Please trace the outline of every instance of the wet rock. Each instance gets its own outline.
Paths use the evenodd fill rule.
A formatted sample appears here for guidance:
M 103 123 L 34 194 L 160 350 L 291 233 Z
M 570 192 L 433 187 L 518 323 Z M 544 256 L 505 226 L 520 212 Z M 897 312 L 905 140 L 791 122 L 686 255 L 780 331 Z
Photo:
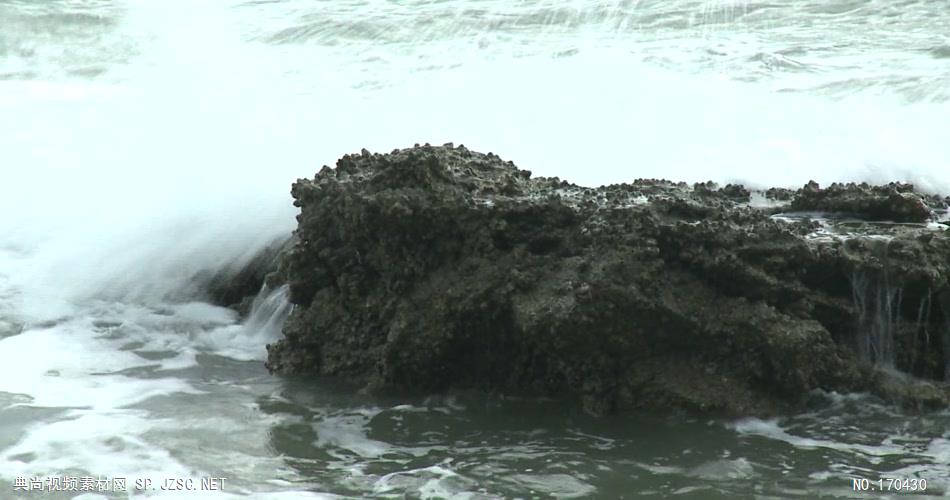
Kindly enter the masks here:
M 719 198 L 739 202 L 748 202 L 750 198 L 751 192 L 742 185 L 729 184 L 721 188 L 715 183 L 711 181 L 703 183 L 696 183 L 693 187 L 693 194 L 700 197 L 707 198 Z
M 791 202 L 791 209 L 802 211 L 814 211 L 842 213 L 869 220 L 904 222 L 922 222 L 932 219 L 932 209 L 925 196 L 915 192 L 911 184 L 895 183 L 879 186 L 871 186 L 865 183 L 860 184 L 850 183 L 845 184 L 835 183 L 823 190 L 817 183 L 811 181 L 796 193 Z
M 770 188 L 763 193 L 767 199 L 778 201 L 790 201 L 794 196 L 794 191 L 784 188 Z
M 363 151 L 292 185 L 292 195 L 301 211 L 293 243 L 281 256 L 277 279 L 288 284 L 294 308 L 280 341 L 268 346 L 268 368 L 280 374 L 335 376 L 360 381 L 367 389 L 423 393 L 459 388 L 576 398 L 592 414 L 635 409 L 674 409 L 697 413 L 770 414 L 799 407 L 812 389 L 873 392 L 895 401 L 913 400 L 921 408 L 947 404 L 948 350 L 950 240 L 944 232 L 908 224 L 882 238 L 874 225 L 838 230 L 817 220 L 784 220 L 747 204 L 750 192 L 743 187 L 647 180 L 589 189 L 556 179 L 537 178 L 496 156 L 458 147 L 424 145 L 380 155 Z M 801 210 L 847 211 L 894 220 L 922 220 L 929 199 L 904 185 L 820 187 L 813 183 L 795 193 L 793 202 Z M 914 375 L 900 385 L 875 373 L 896 369 Z

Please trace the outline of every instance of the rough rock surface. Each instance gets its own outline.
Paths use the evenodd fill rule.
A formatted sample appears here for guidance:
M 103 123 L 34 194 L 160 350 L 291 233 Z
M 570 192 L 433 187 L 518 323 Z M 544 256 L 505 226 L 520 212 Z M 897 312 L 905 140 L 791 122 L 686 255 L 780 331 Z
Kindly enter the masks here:
M 947 405 L 946 375 L 950 368 L 950 239 L 940 224 L 874 224 L 862 220 L 920 221 L 933 218 L 942 200 L 915 193 L 910 186 L 837 185 L 824 191 L 812 182 L 797 192 L 772 190 L 762 198 L 787 198 L 789 210 L 848 212 L 859 220 L 839 225 L 814 216 L 776 216 L 775 201 L 763 209 L 749 203 L 751 193 L 743 187 L 647 180 L 595 188 L 582 188 L 554 178 L 535 178 L 496 156 L 449 145 L 423 146 L 382 154 L 349 155 L 291 188 L 300 212 L 294 245 L 282 255 L 277 279 L 288 282 L 294 310 L 284 328 L 285 338 L 268 347 L 268 369 L 281 374 L 333 375 L 360 380 L 370 389 L 416 393 L 474 387 L 498 392 L 576 397 L 594 414 L 638 408 L 726 414 L 770 414 L 797 408 L 812 390 L 869 391 L 916 408 Z M 913 375 L 896 377 L 890 367 Z
M 931 217 L 932 211 L 928 203 L 932 204 L 939 201 L 933 197 L 928 197 L 915 192 L 912 184 L 892 183 L 882 186 L 870 186 L 866 184 L 833 184 L 825 189 L 821 189 L 818 184 L 812 181 L 799 191 L 792 201 L 791 208 L 796 210 L 830 212 L 850 214 L 871 220 L 886 220 L 898 222 L 925 222 Z

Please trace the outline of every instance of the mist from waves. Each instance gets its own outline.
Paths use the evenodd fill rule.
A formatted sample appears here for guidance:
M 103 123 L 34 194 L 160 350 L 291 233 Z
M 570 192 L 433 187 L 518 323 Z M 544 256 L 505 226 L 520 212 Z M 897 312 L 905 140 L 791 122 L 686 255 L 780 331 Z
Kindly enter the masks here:
M 908 103 L 905 95 L 859 85 L 843 97 L 803 92 L 775 92 L 776 77 L 732 79 L 721 67 L 698 73 L 655 61 L 666 39 L 668 58 L 696 50 L 743 50 L 752 34 L 761 50 L 788 42 L 754 25 L 754 2 L 708 2 L 692 16 L 647 3 L 627 12 L 612 4 L 574 2 L 577 13 L 601 4 L 612 7 L 587 24 L 555 14 L 538 18 L 549 5 L 511 13 L 535 22 L 527 36 L 535 42 L 519 50 L 515 30 L 503 25 L 470 39 L 458 34 L 475 19 L 456 13 L 455 21 L 387 39 L 381 29 L 413 21 L 408 7 L 392 5 L 374 15 L 354 6 L 351 20 L 322 24 L 304 4 L 204 3 L 180 2 L 91 4 L 88 13 L 67 2 L 51 4 L 45 15 L 60 23 L 100 20 L 99 37 L 82 56 L 102 72 L 56 71 L 68 63 L 34 41 L 33 59 L 6 58 L 5 65 L 31 66 L 34 77 L 0 80 L 0 149 L 4 150 L 0 211 L 16 216 L 0 219 L 4 249 L 17 268 L 3 274 L 49 306 L 57 297 L 122 296 L 145 300 L 180 294 L 196 271 L 247 258 L 269 241 L 292 231 L 294 211 L 287 195 L 290 182 L 363 147 L 382 152 L 423 142 L 453 142 L 496 153 L 539 175 L 557 176 L 588 185 L 655 177 L 689 181 L 737 181 L 760 187 L 801 185 L 808 180 L 909 180 L 928 190 L 950 191 L 945 172 L 950 152 L 942 127 L 950 111 L 946 100 L 928 99 Z M 663 23 L 630 28 L 633 12 L 645 17 L 652 11 Z M 628 19 L 610 38 L 595 29 L 612 19 Z M 780 66 L 775 72 L 803 78 L 801 72 Z M 325 39 L 334 36 L 354 42 L 342 45 Z M 661 34 L 677 27 L 682 38 Z

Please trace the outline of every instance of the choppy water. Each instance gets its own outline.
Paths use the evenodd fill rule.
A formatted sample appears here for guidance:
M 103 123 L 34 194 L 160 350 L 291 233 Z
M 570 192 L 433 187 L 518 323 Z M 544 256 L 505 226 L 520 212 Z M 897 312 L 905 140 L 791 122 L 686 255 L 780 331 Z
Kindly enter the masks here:
M 926 188 L 949 193 L 950 9 L 944 1 L 499 1 L 212 1 L 0 0 L 0 498 L 43 497 L 13 490 L 19 480 L 57 476 L 127 478 L 130 493 L 179 498 L 181 491 L 135 491 L 135 481 L 225 477 L 223 490 L 190 493 L 197 498 L 422 497 L 495 498 L 678 496 L 688 498 L 887 497 L 852 491 L 852 477 L 926 479 L 928 496 L 950 495 L 950 414 L 904 415 L 865 396 L 816 395 L 810 412 L 772 421 L 686 421 L 678 417 L 589 418 L 554 402 L 501 400 L 466 393 L 421 400 L 371 400 L 335 383 L 280 380 L 265 374 L 263 345 L 277 336 L 286 307 L 279 290 L 261 296 L 253 316 L 242 324 L 232 312 L 197 301 L 190 281 L 196 274 L 242 260 L 294 227 L 288 184 L 361 147 L 384 151 L 418 142 L 453 142 L 500 155 L 538 173 L 593 184 L 649 177 L 799 186 L 808 180 L 911 180 Z M 57 498 L 125 498 L 129 493 L 47 492 Z

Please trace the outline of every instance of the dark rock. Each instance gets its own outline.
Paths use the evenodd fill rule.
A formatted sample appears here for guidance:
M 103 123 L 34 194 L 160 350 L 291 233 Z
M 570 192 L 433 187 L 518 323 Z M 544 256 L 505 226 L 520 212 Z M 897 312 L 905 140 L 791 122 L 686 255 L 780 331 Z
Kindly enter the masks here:
M 796 193 L 791 202 L 792 210 L 831 212 L 842 213 L 869 220 L 904 222 L 923 222 L 932 219 L 932 207 L 928 205 L 928 201 L 932 204 L 934 200 L 915 192 L 913 186 L 909 184 L 896 183 L 880 186 L 870 186 L 865 183 L 859 184 L 851 183 L 845 184 L 835 183 L 825 189 L 821 189 L 817 183 L 811 181 Z
M 770 188 L 764 192 L 765 196 L 768 199 L 779 201 L 790 201 L 794 196 L 794 191 L 788 189 L 782 188 Z
M 748 202 L 750 198 L 751 192 L 741 185 L 729 184 L 721 188 L 715 183 L 711 181 L 693 184 L 693 195 L 704 198 L 718 198 L 741 202 Z
M 870 391 L 911 407 L 930 408 L 947 404 L 947 325 L 950 321 L 950 240 L 945 232 L 905 224 L 882 238 L 873 226 L 838 230 L 816 220 L 781 220 L 748 205 L 749 192 L 740 186 L 688 185 L 661 180 L 644 180 L 592 189 L 549 178 L 536 178 L 499 158 L 459 148 L 423 146 L 380 155 L 366 152 L 341 158 L 335 169 L 323 168 L 312 180 L 298 180 L 291 190 L 300 212 L 293 245 L 282 255 L 277 278 L 288 283 L 294 310 L 284 328 L 285 338 L 268 347 L 268 369 L 281 374 L 333 375 L 361 381 L 369 389 L 422 393 L 472 387 L 491 391 L 577 397 L 592 414 L 639 408 L 684 410 L 698 413 L 770 414 L 798 407 L 811 390 Z M 925 198 L 904 185 L 819 187 L 813 183 L 794 194 L 799 209 L 844 211 L 899 220 L 924 220 Z M 917 376 L 901 382 L 882 374 L 891 366 Z
M 752 192 L 741 185 L 729 184 L 719 190 L 720 194 L 735 201 L 748 202 Z

